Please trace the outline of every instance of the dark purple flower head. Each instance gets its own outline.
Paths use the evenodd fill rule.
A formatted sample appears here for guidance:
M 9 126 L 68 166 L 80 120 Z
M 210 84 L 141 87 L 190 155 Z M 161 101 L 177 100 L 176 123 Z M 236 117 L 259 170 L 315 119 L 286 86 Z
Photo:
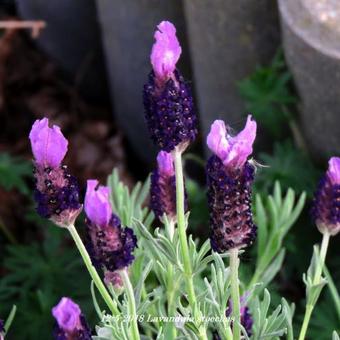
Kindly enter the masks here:
M 37 204 L 37 211 L 42 217 L 51 219 L 55 223 L 61 226 L 66 226 L 73 223 L 81 210 L 81 206 L 79 202 L 79 190 L 76 178 L 69 173 L 66 166 L 61 163 L 67 151 L 68 142 L 62 134 L 59 127 L 53 126 L 51 129 L 48 125 L 48 118 L 36 121 L 33 125 L 29 136 L 35 160 L 34 174 L 36 182 L 36 187 L 34 197 Z
M 52 308 L 52 315 L 56 320 L 56 324 L 54 330 L 54 339 L 59 340 L 91 340 L 91 332 L 89 327 L 84 317 L 81 312 L 80 307 L 69 298 L 63 297 L 60 301 L 56 306 Z
M 95 265 L 111 272 L 124 268 L 131 264 L 134 258 L 133 252 L 137 244 L 137 240 L 132 229 L 127 227 L 123 228 L 119 219 L 112 211 L 109 199 L 109 189 L 103 186 L 99 186 L 97 180 L 88 180 L 85 202 L 85 211 L 88 218 L 87 222 L 87 226 L 89 242 L 88 246 L 90 254 Z
M 247 334 L 249 338 L 252 334 L 253 319 L 248 307 L 247 306 L 245 302 L 245 298 L 241 296 L 240 301 L 240 321 L 242 326 L 243 326 L 247 333 Z M 226 311 L 226 316 L 228 317 L 232 315 L 232 303 L 231 299 L 229 299 L 228 304 Z
M 327 232 L 331 235 L 336 235 L 340 230 L 340 157 L 332 157 L 329 161 L 329 167 L 325 175 L 321 180 L 314 198 L 312 210 L 312 216 L 317 226 L 321 233 Z
M 144 92 L 143 97 L 144 101 L 145 115 L 149 131 L 153 142 L 163 150 L 169 152 L 175 149 L 177 145 L 182 151 L 187 147 L 190 142 L 194 140 L 197 134 L 197 118 L 194 110 L 192 97 L 190 88 L 176 68 L 176 63 L 182 51 L 175 34 L 176 30 L 172 24 L 168 22 L 161 22 L 155 34 L 156 41 L 153 47 L 151 57 L 151 62 L 153 66 L 153 70 L 150 74 L 148 83 L 144 87 Z
M 218 252 L 222 253 L 234 248 L 242 248 L 250 245 L 255 240 L 257 227 L 253 223 L 251 207 L 251 197 L 255 168 L 249 163 L 247 159 L 251 152 L 256 133 L 256 124 L 249 115 L 246 126 L 239 134 L 234 137 L 227 135 L 225 126 L 222 121 L 215 121 L 208 136 L 207 141 L 209 147 L 215 154 L 208 159 L 207 167 L 208 199 L 211 229 L 211 244 L 213 249 Z
M 164 151 L 159 151 L 157 158 L 157 169 L 154 170 L 151 176 L 150 197 L 150 205 L 156 217 L 161 219 L 165 213 L 169 219 L 175 221 L 176 219 L 176 182 L 175 173 L 172 154 Z M 188 205 L 187 202 L 187 194 L 185 191 L 185 209 L 187 210 Z

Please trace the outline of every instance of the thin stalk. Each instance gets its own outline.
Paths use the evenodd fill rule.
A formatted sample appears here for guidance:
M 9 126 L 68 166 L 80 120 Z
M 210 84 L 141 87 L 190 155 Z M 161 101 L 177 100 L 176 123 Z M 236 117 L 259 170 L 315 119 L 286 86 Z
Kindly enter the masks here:
M 175 302 L 174 295 L 175 297 L 174 280 L 174 270 L 173 266 L 170 262 L 168 265 L 167 286 L 168 314 L 170 317 L 175 316 L 176 310 Z M 175 325 L 172 321 L 169 325 L 169 328 L 172 339 L 176 339 L 177 335 L 177 333 Z
M 239 290 L 238 273 L 239 261 L 238 254 L 238 250 L 239 249 L 235 248 L 230 250 L 230 262 L 231 284 L 231 290 L 232 308 L 233 330 L 233 340 L 240 340 L 240 299 Z
M 194 318 L 198 318 L 201 316 L 200 313 L 197 309 L 197 304 L 193 281 L 193 275 L 191 265 L 188 243 L 186 232 L 185 217 L 185 204 L 183 171 L 182 160 L 182 155 L 180 151 L 176 148 L 174 153 L 175 163 L 176 189 L 176 199 L 177 221 L 178 230 L 182 256 L 183 262 L 185 282 L 186 284 L 189 304 L 192 306 L 194 313 Z M 199 339 L 207 339 L 206 330 L 204 325 L 199 327 Z
M 171 317 L 175 316 L 176 311 L 175 300 L 175 293 L 176 291 L 174 285 L 174 267 L 170 261 L 169 260 L 167 271 L 167 283 L 168 315 Z M 173 220 L 174 219 L 170 219 L 167 225 L 170 238 L 171 243 L 173 240 L 175 224 Z M 169 331 L 172 339 L 176 339 L 177 335 L 175 324 L 172 322 L 167 326 L 169 327 Z
M 175 154 L 175 162 L 176 184 L 176 199 L 177 221 L 178 229 L 183 261 L 185 275 L 188 292 L 188 296 L 189 302 L 192 306 L 196 303 L 196 299 L 195 292 L 193 287 L 192 278 L 192 272 L 190 259 L 189 254 L 189 250 L 186 232 L 185 218 L 184 199 L 184 183 L 183 176 L 182 159 L 181 154 L 177 149 L 174 154 Z
M 317 267 L 313 278 L 313 285 L 316 285 L 320 283 L 321 278 L 323 269 L 325 262 L 328 247 L 329 243 L 330 235 L 328 232 L 324 232 L 322 241 L 321 245 L 320 256 L 320 262 Z M 303 322 L 298 340 L 302 340 L 305 339 L 309 323 L 315 304 L 309 304 L 307 298 L 307 301 L 305 313 Z
M 313 282 L 314 284 L 318 284 L 320 281 L 322 274 L 324 263 L 325 265 L 325 260 L 329 243 L 330 235 L 328 232 L 324 232 L 323 235 L 322 243 L 321 244 L 320 257 L 320 261 L 319 265 L 318 265 L 315 273 Z
M 124 287 L 125 287 L 128 300 L 128 305 L 129 317 L 131 321 L 131 332 L 132 340 L 140 340 L 139 331 L 138 329 L 137 318 L 135 299 L 133 288 L 127 271 L 126 269 L 125 269 L 121 271 L 121 275 L 124 283 Z
M 71 235 L 80 253 L 90 275 L 92 279 L 103 299 L 114 316 L 119 314 L 119 312 L 116 303 L 112 299 L 101 279 L 92 263 L 91 259 L 74 225 L 68 225 L 67 228 Z
M 16 314 L 17 309 L 16 305 L 13 305 L 8 317 L 7 318 L 7 319 L 4 326 L 5 334 L 6 332 L 6 335 L 9 330 Z

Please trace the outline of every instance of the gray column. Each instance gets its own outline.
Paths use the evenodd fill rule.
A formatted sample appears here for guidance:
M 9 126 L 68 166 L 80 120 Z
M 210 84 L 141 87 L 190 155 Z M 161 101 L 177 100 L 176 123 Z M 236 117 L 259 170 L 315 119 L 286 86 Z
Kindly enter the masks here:
M 276 2 L 272 0 L 185 0 L 185 12 L 188 24 L 189 37 L 194 73 L 195 84 L 202 128 L 205 136 L 212 121 L 217 118 L 223 119 L 237 128 L 242 126 L 245 121 L 240 119 L 245 113 L 244 103 L 239 94 L 237 83 L 254 71 L 256 65 L 269 63 L 277 48 L 279 41 L 279 26 L 277 13 Z
M 331 155 L 340 155 L 340 0 L 325 0 L 321 1 L 309 0 L 279 0 L 284 48 L 287 62 L 294 77 L 295 83 L 301 100 L 300 107 L 301 121 L 308 145 L 316 158 L 323 159 Z

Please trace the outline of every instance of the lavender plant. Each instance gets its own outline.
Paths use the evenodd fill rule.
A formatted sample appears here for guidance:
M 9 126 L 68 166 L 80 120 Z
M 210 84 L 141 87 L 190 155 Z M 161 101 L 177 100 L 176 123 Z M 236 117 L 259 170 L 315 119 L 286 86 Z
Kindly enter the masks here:
M 91 293 L 99 321 L 92 333 L 78 305 L 66 296 L 51 310 L 56 322 L 54 339 L 138 340 L 143 339 L 224 339 L 229 340 L 294 338 L 292 323 L 295 308 L 283 298 L 278 306 L 272 306 L 270 293 L 266 287 L 281 268 L 284 258 L 283 239 L 298 217 L 306 201 L 304 192 L 296 201 L 294 191 L 290 188 L 284 197 L 279 183 L 275 183 L 273 195 L 264 198 L 257 195 L 254 204 L 252 198 L 252 186 L 257 169 L 251 157 L 258 124 L 249 115 L 243 130 L 233 136 L 230 127 L 220 120 L 213 122 L 206 143 L 213 153 L 207 163 L 208 202 L 210 217 L 210 240 L 201 243 L 188 234 L 189 214 L 181 156 L 197 135 L 197 122 L 190 87 L 175 67 L 181 52 L 174 25 L 165 21 L 158 25 L 151 55 L 152 70 L 144 90 L 145 116 L 152 140 L 160 149 L 157 159 L 157 168 L 143 186 L 140 182 L 131 192 L 120 181 L 116 170 L 109 176 L 107 186 L 102 186 L 95 180 L 88 180 L 84 204 L 86 216 L 86 239 L 82 240 L 74 224 L 82 209 L 77 181 L 62 163 L 69 144 L 57 126 L 50 127 L 46 118 L 35 122 L 29 135 L 35 160 L 36 200 L 38 213 L 70 233 L 92 279 Z M 329 169 L 316 194 L 313 212 L 315 223 L 323 235 L 321 250 L 316 246 L 310 269 L 304 279 L 307 286 L 307 300 L 306 313 L 299 339 L 305 338 L 311 314 L 326 280 L 322 278 L 328 243 L 331 235 L 335 235 L 340 229 L 340 158 L 331 158 Z M 248 247 L 256 241 L 258 233 L 256 270 L 248 283 L 239 279 L 240 254 L 248 251 Z M 161 223 L 161 227 L 153 228 L 154 216 Z M 150 188 L 150 210 L 145 203 Z

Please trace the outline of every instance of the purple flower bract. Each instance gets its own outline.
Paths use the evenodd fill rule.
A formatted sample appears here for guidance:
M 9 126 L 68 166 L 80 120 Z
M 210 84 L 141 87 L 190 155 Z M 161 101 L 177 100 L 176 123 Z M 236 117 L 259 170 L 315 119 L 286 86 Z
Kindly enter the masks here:
M 340 158 L 336 157 L 332 157 L 329 161 L 329 167 L 326 173 L 320 182 L 317 190 L 315 194 L 312 209 L 312 216 L 318 228 L 322 233 L 327 232 L 331 235 L 336 235 L 340 230 Z
M 53 334 L 55 340 L 91 340 L 91 332 L 89 327 L 84 317 L 81 312 L 80 307 L 69 298 L 63 297 L 60 301 L 56 306 L 52 308 L 52 314 L 56 320 L 56 323 Z

